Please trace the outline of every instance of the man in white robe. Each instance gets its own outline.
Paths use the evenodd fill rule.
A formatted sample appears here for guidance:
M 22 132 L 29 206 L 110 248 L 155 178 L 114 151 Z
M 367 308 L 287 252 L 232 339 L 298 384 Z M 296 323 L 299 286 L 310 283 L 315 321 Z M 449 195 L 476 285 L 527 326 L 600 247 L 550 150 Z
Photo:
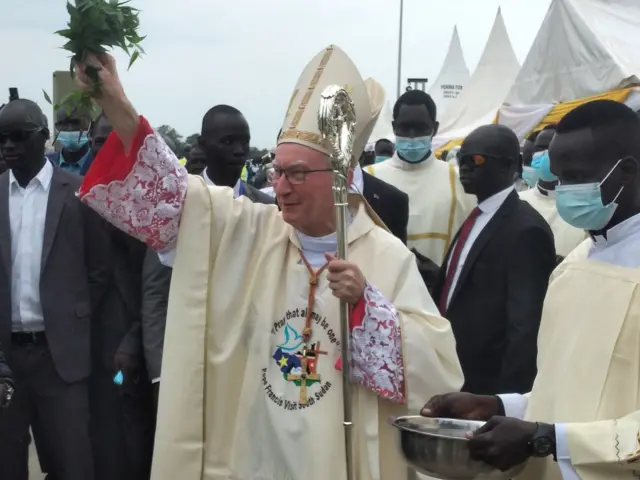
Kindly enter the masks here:
M 438 160 L 431 148 L 432 139 L 436 135 L 438 128 L 436 105 L 428 94 L 420 90 L 411 90 L 403 94 L 396 102 L 393 112 L 393 127 L 396 138 L 396 151 L 393 157 L 381 163 L 366 167 L 365 171 L 407 193 L 410 201 L 407 231 L 407 245 L 417 255 L 422 275 L 428 287 L 435 284 L 439 267 L 442 263 L 456 233 L 477 203 L 475 197 L 466 194 L 460 183 L 455 165 Z
M 554 235 L 556 252 L 559 262 L 587 238 L 586 232 L 569 224 L 560 216 L 556 207 L 555 194 L 555 189 L 558 183 L 558 177 L 550 171 L 549 147 L 556 131 L 556 125 L 549 125 L 537 135 L 534 146 L 535 151 L 531 165 L 535 168 L 538 179 L 536 185 L 532 188 L 520 193 L 520 198 L 530 204 L 548 223 Z
M 503 470 L 531 459 L 518 480 L 612 480 L 640 478 L 640 301 L 640 120 L 632 110 L 620 103 L 604 100 L 591 102 L 572 111 L 559 123 L 556 135 L 550 147 L 551 169 L 561 182 L 556 189 L 557 209 L 567 223 L 590 232 L 592 237 L 568 256 L 555 272 L 546 296 L 538 342 L 538 374 L 531 392 L 526 395 L 479 396 L 457 393 L 431 398 L 422 413 L 429 416 L 450 416 L 490 421 L 475 433 L 468 444 L 473 455 Z
M 420 397 L 460 388 L 462 376 L 449 323 L 442 318 L 419 278 L 414 257 L 401 242 L 374 223 L 360 197 L 353 198 L 348 231 L 348 261 L 336 260 L 335 208 L 332 191 L 333 175 L 327 164 L 328 147 L 321 139 L 317 118 L 321 92 L 329 85 L 342 85 L 352 96 L 358 121 L 353 156 L 358 159 L 383 104 L 382 88 L 375 82 L 365 84 L 352 61 L 334 45 L 320 52 L 304 69 L 291 98 L 274 161 L 274 185 L 279 206 L 255 204 L 243 198 L 234 199 L 230 187 L 207 186 L 201 177 L 190 176 L 144 118 L 139 116 L 125 97 L 111 56 L 88 59 L 99 66 L 102 96 L 97 100 L 115 128 L 78 192 L 81 200 L 126 232 L 167 256 L 175 252 L 163 357 L 161 390 L 152 479 L 193 480 L 321 480 L 346 478 L 340 351 L 339 298 L 351 305 L 350 323 L 354 396 L 353 458 L 358 480 L 397 480 L 406 474 L 387 417 L 420 408 Z M 80 66 L 77 70 L 78 85 L 86 91 L 91 83 Z

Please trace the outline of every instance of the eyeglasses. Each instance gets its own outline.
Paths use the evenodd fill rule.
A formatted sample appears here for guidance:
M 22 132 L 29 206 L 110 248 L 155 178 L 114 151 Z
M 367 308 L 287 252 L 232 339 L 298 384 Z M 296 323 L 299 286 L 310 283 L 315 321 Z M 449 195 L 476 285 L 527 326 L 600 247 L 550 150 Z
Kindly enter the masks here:
M 35 133 L 41 131 L 41 129 L 36 129 L 32 130 L 26 130 L 10 132 L 0 133 L 0 144 L 6 144 L 9 140 L 13 143 L 23 143 L 29 140 L 30 137 Z
M 278 181 L 284 176 L 291 184 L 296 185 L 303 184 L 306 180 L 307 175 L 312 173 L 323 172 L 332 172 L 333 170 L 329 168 L 324 169 L 306 170 L 288 170 L 277 167 L 273 167 L 268 170 L 268 178 L 272 183 Z

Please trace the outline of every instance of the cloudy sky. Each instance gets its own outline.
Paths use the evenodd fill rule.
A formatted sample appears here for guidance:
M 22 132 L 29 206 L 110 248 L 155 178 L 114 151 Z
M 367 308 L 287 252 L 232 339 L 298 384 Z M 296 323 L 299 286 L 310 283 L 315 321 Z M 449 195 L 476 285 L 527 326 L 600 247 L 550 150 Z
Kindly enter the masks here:
M 153 125 L 170 124 L 185 136 L 198 131 L 203 114 L 214 104 L 225 103 L 238 107 L 247 117 L 252 130 L 252 145 L 259 147 L 273 146 L 292 90 L 299 74 L 309 60 L 326 45 L 333 43 L 344 49 L 352 58 L 364 77 L 373 76 L 386 87 L 389 98 L 395 99 L 397 67 L 399 0 L 133 0 L 133 5 L 141 9 L 142 33 L 148 35 L 143 45 L 148 54 L 121 76 L 129 97 L 137 108 Z M 405 0 L 403 77 L 425 77 L 435 80 L 443 61 L 453 28 L 457 23 L 468 66 L 472 72 L 479 58 L 500 5 L 517 57 L 523 62 L 549 6 L 550 0 Z M 0 0 L 0 103 L 6 100 L 9 87 L 19 87 L 21 97 L 37 101 L 50 114 L 51 109 L 44 100 L 42 89 L 52 92 L 52 71 L 68 68 L 66 53 L 58 48 L 64 41 L 51 33 L 64 27 L 67 15 L 64 0 Z M 126 58 L 117 54 L 121 69 L 125 70 Z

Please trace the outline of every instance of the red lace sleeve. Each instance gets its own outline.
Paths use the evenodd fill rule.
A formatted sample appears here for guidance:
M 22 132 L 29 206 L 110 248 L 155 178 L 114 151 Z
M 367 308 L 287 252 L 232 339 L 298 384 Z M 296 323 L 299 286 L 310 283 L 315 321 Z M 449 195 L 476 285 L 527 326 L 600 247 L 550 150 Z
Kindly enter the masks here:
M 129 155 L 115 132 L 111 133 L 86 175 L 78 193 L 80 200 L 122 231 L 146 243 L 150 248 L 160 251 L 174 247 L 177 239 L 180 218 L 186 194 L 188 178 L 186 170 L 163 140 L 151 127 L 144 117 L 140 117 L 140 121 Z
M 357 383 L 380 396 L 396 403 L 402 404 L 406 402 L 400 317 L 394 305 L 390 302 L 371 284 L 367 283 L 365 288 L 364 295 L 351 311 L 350 321 L 351 335 L 351 379 Z M 336 368 L 341 370 L 341 358 L 336 364 Z

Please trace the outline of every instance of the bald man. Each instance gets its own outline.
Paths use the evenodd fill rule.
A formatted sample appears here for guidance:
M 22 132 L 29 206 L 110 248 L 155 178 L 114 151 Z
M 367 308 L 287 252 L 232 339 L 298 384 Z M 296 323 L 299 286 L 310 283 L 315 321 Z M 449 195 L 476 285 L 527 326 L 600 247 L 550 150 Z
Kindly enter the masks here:
M 505 126 L 489 125 L 478 128 L 466 138 L 459 152 L 460 180 L 466 193 L 476 196 L 478 205 L 464 223 L 454 239 L 441 269 L 434 295 L 442 314 L 451 322 L 457 342 L 457 348 L 465 378 L 463 391 L 486 394 L 530 391 L 536 372 L 536 338 L 549 277 L 555 265 L 555 252 L 553 235 L 546 221 L 527 203 L 519 199 L 513 185 L 513 176 L 519 166 L 520 148 L 516 135 Z

